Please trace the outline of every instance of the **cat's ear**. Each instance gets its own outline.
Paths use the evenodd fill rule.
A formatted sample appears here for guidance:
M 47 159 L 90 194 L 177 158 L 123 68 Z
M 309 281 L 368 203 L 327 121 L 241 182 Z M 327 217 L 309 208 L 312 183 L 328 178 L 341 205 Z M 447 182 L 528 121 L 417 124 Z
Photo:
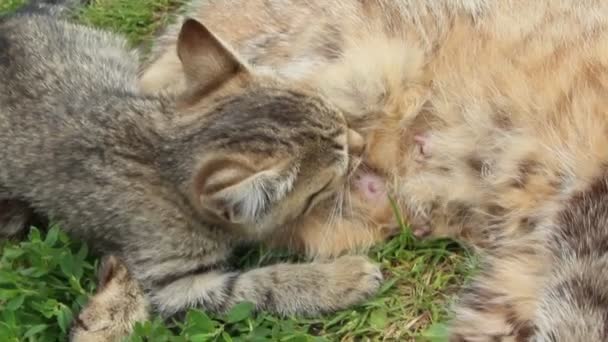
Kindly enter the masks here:
M 222 162 L 223 165 L 214 164 L 201 173 L 198 186 L 198 197 L 203 208 L 212 212 L 219 218 L 225 221 L 236 224 L 252 224 L 258 222 L 270 210 L 271 206 L 283 199 L 288 192 L 294 187 L 295 174 L 278 168 L 256 171 L 239 163 L 231 162 Z
M 248 73 L 248 69 L 227 46 L 222 43 L 212 32 L 199 22 L 193 19 L 186 19 L 183 24 L 177 40 L 177 52 L 183 67 L 186 79 L 190 85 L 200 89 L 209 89 L 214 88 L 240 73 Z
M 129 277 L 129 272 L 126 265 L 117 257 L 113 255 L 108 255 L 103 258 L 99 269 L 98 276 L 98 290 L 102 290 L 107 287 L 111 283 L 117 281 L 122 282 Z

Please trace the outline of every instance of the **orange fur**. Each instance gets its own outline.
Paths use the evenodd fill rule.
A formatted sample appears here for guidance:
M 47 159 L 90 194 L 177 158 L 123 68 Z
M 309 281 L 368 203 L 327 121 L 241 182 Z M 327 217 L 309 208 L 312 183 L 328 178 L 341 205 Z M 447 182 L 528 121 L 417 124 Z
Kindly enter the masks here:
M 608 159 L 608 24 L 608 3 L 600 1 L 551 0 L 529 1 L 442 0 L 438 1 L 404 0 L 338 0 L 327 6 L 323 0 L 268 2 L 260 0 L 237 1 L 209 0 L 196 2 L 189 13 L 207 23 L 262 72 L 270 72 L 317 89 L 346 111 L 350 127 L 365 134 L 367 145 L 363 164 L 385 176 L 393 196 L 414 226 L 431 226 L 435 236 L 457 237 L 485 250 L 487 263 L 476 282 L 483 290 L 473 289 L 472 299 L 485 295 L 483 289 L 501 289 L 487 293 L 489 304 L 480 309 L 469 306 L 465 295 L 451 329 L 453 341 L 515 340 L 530 335 L 529 321 L 534 319 L 540 285 L 552 263 L 541 248 L 553 215 L 571 195 L 586 188 L 602 175 Z M 326 254 L 371 244 L 383 238 L 382 225 L 369 225 L 372 208 L 361 202 L 329 221 L 332 234 L 326 234 L 327 212 L 318 211 L 294 233 L 295 244 L 314 254 Z M 158 86 L 150 86 L 149 77 L 173 58 L 171 28 L 163 37 L 143 74 L 144 89 L 153 92 L 179 84 L 180 74 Z M 419 164 L 420 152 L 413 136 L 426 131 L 432 153 Z M 237 30 L 226 22 L 242 22 Z M 386 214 L 380 221 L 390 222 L 390 213 Z

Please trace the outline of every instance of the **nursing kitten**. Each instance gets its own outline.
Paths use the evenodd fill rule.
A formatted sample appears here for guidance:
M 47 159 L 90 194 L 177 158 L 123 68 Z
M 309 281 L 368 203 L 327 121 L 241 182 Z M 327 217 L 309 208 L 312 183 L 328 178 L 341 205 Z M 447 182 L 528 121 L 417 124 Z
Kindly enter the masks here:
M 452 341 L 603 340 L 608 308 L 601 285 L 608 280 L 600 270 L 605 258 L 602 243 L 608 230 L 603 206 L 605 169 L 608 159 L 608 104 L 605 96 L 608 89 L 608 4 L 599 1 L 547 0 L 528 2 L 469 0 L 452 1 L 390 0 L 338 0 L 328 7 L 325 1 L 255 1 L 202 0 L 194 3 L 188 14 L 203 19 L 251 63 L 266 68 L 291 81 L 311 85 L 342 108 L 351 127 L 364 133 L 367 143 L 363 164 L 387 181 L 388 190 L 412 223 L 417 235 L 452 236 L 484 251 L 482 270 L 464 291 L 450 329 Z M 149 91 L 177 91 L 185 87 L 170 46 L 175 43 L 173 28 L 159 39 L 158 48 L 142 76 L 141 85 Z M 348 247 L 344 236 L 330 235 L 328 246 Z M 352 208 L 356 215 L 368 212 L 365 202 Z M 360 187 L 352 187 L 350 193 L 362 192 Z M 225 22 L 239 22 L 239 28 Z
M 184 21 L 176 47 L 185 70 L 189 70 L 188 90 L 176 99 L 141 95 L 136 84 L 137 56 L 126 48 L 125 40 L 113 34 L 77 25 L 50 16 L 22 13 L 0 19 L 0 155 L 0 194 L 6 199 L 22 201 L 59 223 L 71 236 L 84 240 L 99 253 L 112 253 L 123 259 L 146 293 L 150 305 L 166 317 L 194 306 L 216 313 L 226 312 L 239 301 L 253 302 L 257 309 L 283 315 L 316 315 L 348 307 L 373 295 L 383 279 L 379 268 L 364 257 L 348 256 L 324 263 L 278 264 L 246 271 L 226 269 L 225 264 L 236 245 L 257 241 L 283 228 L 343 187 L 349 173 L 350 157 L 360 143 L 356 134 L 348 129 L 341 112 L 308 91 L 253 72 L 197 20 Z
M 188 5 L 187 14 L 205 21 L 234 47 L 240 55 L 256 68 L 292 82 L 301 82 L 316 88 L 333 87 L 338 79 L 344 77 L 345 92 L 356 91 L 347 72 L 341 74 L 324 66 L 337 61 L 341 48 L 351 31 L 340 28 L 344 24 L 353 24 L 349 29 L 358 30 L 359 22 L 346 21 L 354 8 L 349 2 L 338 1 L 328 7 L 325 1 L 285 2 L 206 0 L 197 0 Z M 399 232 L 400 228 L 395 219 L 393 210 L 388 200 L 384 180 L 365 165 L 361 165 L 351 184 L 351 190 L 338 194 L 331 205 L 318 207 L 298 225 L 273 236 L 266 242 L 273 246 L 282 246 L 318 258 L 334 257 L 353 250 L 364 251 L 379 241 L 383 241 Z M 183 70 L 175 50 L 179 24 L 168 26 L 165 33 L 158 38 L 147 61 L 142 68 L 140 86 L 145 93 L 152 94 L 161 93 L 165 94 L 180 93 L 188 88 L 186 80 L 188 71 Z M 346 110 L 346 115 L 360 115 L 360 110 L 337 100 L 335 93 L 327 92 L 332 100 Z M 364 102 L 369 96 L 364 92 L 343 95 Z M 239 17 L 239 25 L 224 25 L 235 17 Z M 364 63 L 356 66 L 363 72 L 370 67 Z M 366 86 L 364 82 L 357 82 L 356 86 Z M 370 51 L 383 52 L 375 47 Z M 314 81 L 309 80 L 312 76 L 317 77 Z M 355 52 L 358 56 L 361 50 Z

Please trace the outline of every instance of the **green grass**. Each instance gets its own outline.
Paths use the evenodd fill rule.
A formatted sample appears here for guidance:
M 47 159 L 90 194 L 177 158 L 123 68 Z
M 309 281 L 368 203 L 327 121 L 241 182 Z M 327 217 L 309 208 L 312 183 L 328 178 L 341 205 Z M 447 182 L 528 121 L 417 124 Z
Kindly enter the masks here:
M 459 247 L 450 241 L 417 242 L 412 239 L 409 231 L 405 229 L 401 235 L 370 253 L 371 257 L 382 264 L 387 280 L 378 296 L 358 307 L 317 319 L 281 319 L 265 314 L 254 315 L 246 302 L 224 317 L 209 316 L 200 311 L 191 310 L 184 321 L 163 322 L 158 319 L 138 325 L 130 341 L 270 341 L 334 341 L 385 340 L 408 341 L 416 338 L 437 341 L 444 340 L 442 322 L 447 316 L 446 305 L 473 265 Z M 0 341 L 50 341 L 65 340 L 72 317 L 80 309 L 94 289 L 97 260 L 88 255 L 86 246 L 70 240 L 58 227 L 52 227 L 46 235 L 34 228 L 25 241 L 4 243 L 0 260 Z M 259 251 L 252 251 L 241 257 L 240 265 L 251 266 L 272 263 L 285 257 Z
M 251 315 L 251 307 L 244 303 L 224 317 L 217 317 L 193 310 L 180 322 L 162 322 L 159 318 L 138 325 L 131 341 L 335 341 L 409 341 L 418 340 L 445 341 L 443 323 L 448 315 L 447 308 L 455 292 L 473 267 L 473 259 L 455 243 L 448 241 L 415 241 L 405 226 L 401 235 L 370 252 L 370 257 L 382 264 L 387 280 L 380 294 L 370 301 L 357 307 L 328 316 L 315 319 L 281 319 L 265 314 Z M 95 272 L 98 261 L 89 255 L 86 246 L 71 240 L 55 226 L 45 234 L 34 229 L 24 242 L 6 242 L 0 248 L 0 341 L 64 341 L 70 321 L 86 301 L 95 286 Z M 182 1 L 175 0 L 98 0 L 77 12 L 77 19 L 84 23 L 113 30 L 125 34 L 134 46 L 149 41 L 153 34 L 167 23 Z M 262 251 L 253 251 L 241 257 L 241 265 L 252 266 L 276 262 L 284 257 Z M 18 0 L 0 0 L 0 13 L 14 9 L 24 1 Z
M 80 12 L 78 17 L 82 23 L 111 30 L 124 35 L 134 46 L 143 43 L 147 43 L 153 36 L 156 32 L 167 24 L 171 18 L 171 14 L 185 2 L 184 0 L 94 0 L 91 5 L 84 8 Z
M 25 0 L 0 0 L 0 14 L 2 13 L 9 12 L 17 8 L 23 4 Z

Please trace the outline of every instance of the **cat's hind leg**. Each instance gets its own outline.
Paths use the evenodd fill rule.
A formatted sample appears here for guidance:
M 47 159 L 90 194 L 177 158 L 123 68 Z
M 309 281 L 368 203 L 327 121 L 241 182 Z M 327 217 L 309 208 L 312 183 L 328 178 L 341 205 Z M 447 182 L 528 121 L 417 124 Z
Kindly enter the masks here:
M 449 342 L 510 342 L 529 341 L 535 331 L 534 318 L 538 303 L 538 298 L 543 282 L 542 274 L 544 269 L 543 258 L 535 253 L 534 246 L 523 247 L 509 246 L 513 249 L 497 252 L 491 257 L 487 258 L 479 273 L 467 287 L 461 292 L 459 301 L 454 310 L 454 317 L 449 326 Z
M 26 233 L 28 225 L 31 221 L 34 215 L 32 209 L 25 203 L 21 201 L 9 199 L 4 199 L 0 198 L 0 239 L 9 239 L 22 237 Z

